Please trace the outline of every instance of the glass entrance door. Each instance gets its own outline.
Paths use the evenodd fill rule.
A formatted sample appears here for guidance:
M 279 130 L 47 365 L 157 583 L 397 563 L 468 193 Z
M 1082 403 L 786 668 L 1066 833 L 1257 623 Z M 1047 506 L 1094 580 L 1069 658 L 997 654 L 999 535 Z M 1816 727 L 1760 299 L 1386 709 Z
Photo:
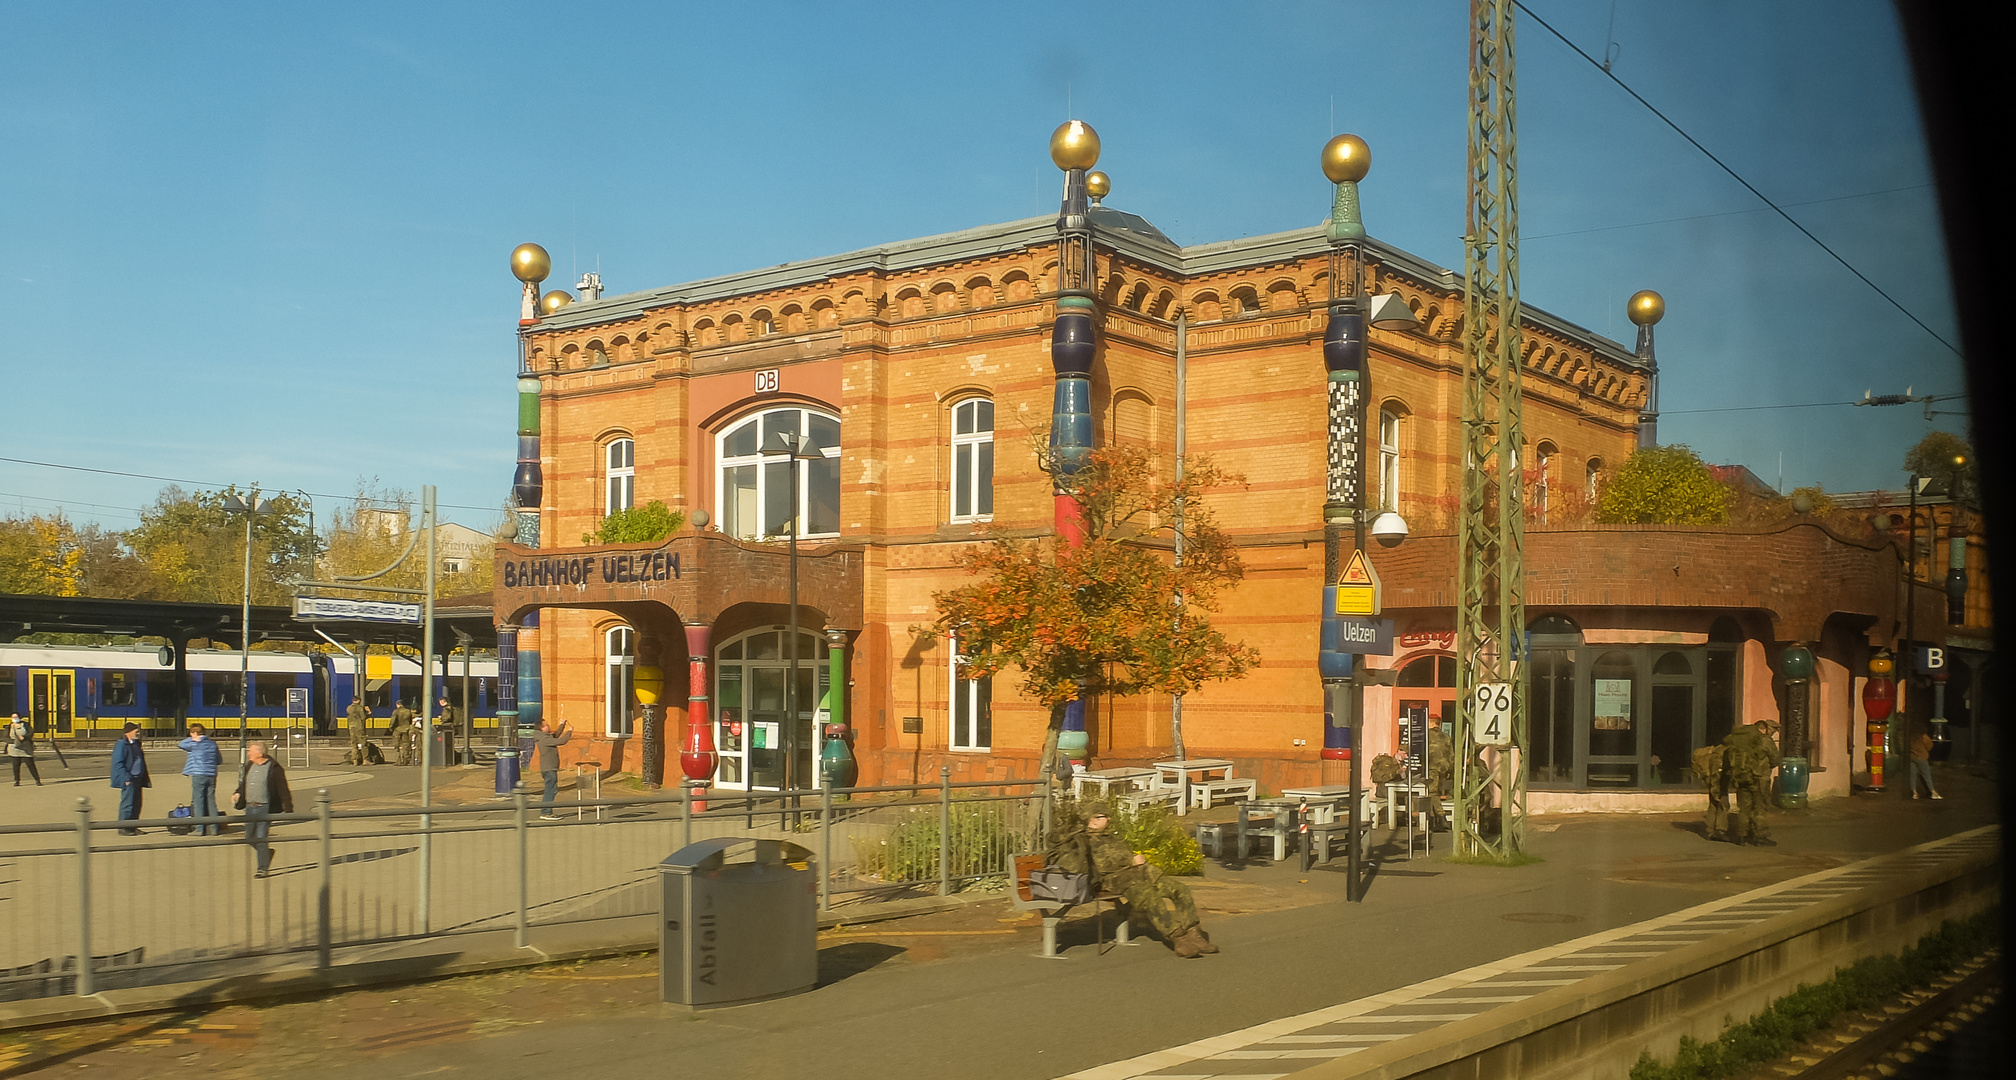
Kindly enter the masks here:
M 714 783 L 723 788 L 770 790 L 817 787 L 819 779 L 816 764 L 823 746 L 822 734 L 814 723 L 815 713 L 830 680 L 825 649 L 816 634 L 800 633 L 795 719 L 787 715 L 785 690 L 791 666 L 783 657 L 782 632 L 768 629 L 747 634 L 719 648 L 716 663 L 716 746 L 719 760 Z M 787 774 L 787 753 L 794 764 Z
M 70 670 L 31 670 L 30 675 L 30 722 L 37 735 L 72 736 L 74 727 L 74 693 L 75 673 Z

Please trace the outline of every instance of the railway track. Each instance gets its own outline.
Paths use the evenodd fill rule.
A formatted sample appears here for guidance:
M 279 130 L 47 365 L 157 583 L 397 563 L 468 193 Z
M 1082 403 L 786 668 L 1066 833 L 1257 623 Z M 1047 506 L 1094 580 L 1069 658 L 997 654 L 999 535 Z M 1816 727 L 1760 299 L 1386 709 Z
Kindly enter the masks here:
M 1828 1039 L 1809 1045 L 1761 1075 L 1796 1077 L 1800 1080 L 1888 1080 L 2006 1075 L 1992 1056 L 2000 1044 L 2002 969 L 1998 950 L 1975 959 L 1933 985 L 1907 995 L 1891 1005 L 1839 1023 Z

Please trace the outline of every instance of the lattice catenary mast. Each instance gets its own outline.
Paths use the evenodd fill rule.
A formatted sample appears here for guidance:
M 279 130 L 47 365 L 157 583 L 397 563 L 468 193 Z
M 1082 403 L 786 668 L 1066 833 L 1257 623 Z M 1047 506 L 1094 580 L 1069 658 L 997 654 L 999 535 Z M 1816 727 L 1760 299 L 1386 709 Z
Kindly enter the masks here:
M 1524 658 L 1522 451 L 1514 55 L 1513 0 L 1472 0 L 1468 132 L 1468 205 L 1465 261 L 1463 465 L 1457 629 L 1458 687 L 1455 750 L 1455 822 L 1458 854 L 1510 856 L 1524 848 L 1529 698 Z M 1478 688 L 1494 684 L 1510 684 L 1509 743 L 1489 746 L 1480 741 Z

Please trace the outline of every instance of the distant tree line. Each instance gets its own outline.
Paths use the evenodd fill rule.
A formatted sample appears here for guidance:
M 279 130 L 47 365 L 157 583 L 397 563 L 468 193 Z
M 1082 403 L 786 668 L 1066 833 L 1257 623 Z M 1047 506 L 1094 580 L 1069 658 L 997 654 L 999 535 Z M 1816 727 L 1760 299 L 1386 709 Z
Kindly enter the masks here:
M 141 513 L 139 525 L 122 530 L 72 522 L 61 511 L 0 517 L 0 592 L 142 600 L 239 603 L 245 588 L 246 525 L 243 515 L 226 510 L 228 498 L 244 494 L 236 488 L 191 492 L 171 484 Z M 315 522 L 310 502 L 295 493 L 262 493 L 268 509 L 253 520 L 251 536 L 251 601 L 256 604 L 290 604 L 297 580 L 323 580 L 378 571 L 393 563 L 416 537 L 411 494 L 360 484 L 355 498 L 339 506 L 327 522 Z M 493 552 L 482 545 L 453 574 L 437 573 L 437 596 L 451 596 L 490 591 Z M 368 583 L 415 589 L 425 584 L 424 535 L 397 569 Z M 501 512 L 492 533 L 505 524 Z M 324 595 L 347 595 L 339 590 L 324 590 Z

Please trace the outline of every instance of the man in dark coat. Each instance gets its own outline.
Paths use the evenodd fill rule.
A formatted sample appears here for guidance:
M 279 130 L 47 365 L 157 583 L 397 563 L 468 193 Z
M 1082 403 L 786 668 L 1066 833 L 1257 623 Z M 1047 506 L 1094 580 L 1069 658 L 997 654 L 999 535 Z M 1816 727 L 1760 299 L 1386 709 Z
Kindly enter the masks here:
M 152 786 L 140 740 L 140 727 L 136 722 L 126 722 L 121 737 L 115 744 L 111 763 L 110 786 L 120 790 L 118 821 L 132 821 L 139 819 L 143 801 L 143 790 Z M 141 831 L 127 826 L 118 830 L 121 835 L 136 835 Z
M 569 725 L 562 723 L 557 731 L 553 729 L 551 721 L 541 719 L 533 741 L 537 751 L 539 768 L 543 783 L 543 793 L 541 818 L 547 820 L 558 820 L 552 809 L 558 788 L 558 771 L 560 767 L 559 747 L 572 740 Z
M 1143 915 L 1179 956 L 1189 958 L 1220 951 L 1202 931 L 1191 891 L 1181 882 L 1163 874 L 1110 830 L 1110 817 L 1106 803 L 1095 801 L 1083 805 L 1085 819 L 1082 827 L 1068 830 L 1049 855 L 1050 863 L 1072 873 L 1093 873 L 1099 893 L 1120 893 L 1132 913 Z
M 1775 847 L 1765 822 L 1765 805 L 1771 797 L 1771 775 L 1781 762 L 1775 736 L 1776 723 L 1768 720 L 1761 720 L 1753 724 L 1740 726 L 1724 739 L 1729 787 L 1737 794 L 1737 804 L 1729 831 L 1733 842 Z

